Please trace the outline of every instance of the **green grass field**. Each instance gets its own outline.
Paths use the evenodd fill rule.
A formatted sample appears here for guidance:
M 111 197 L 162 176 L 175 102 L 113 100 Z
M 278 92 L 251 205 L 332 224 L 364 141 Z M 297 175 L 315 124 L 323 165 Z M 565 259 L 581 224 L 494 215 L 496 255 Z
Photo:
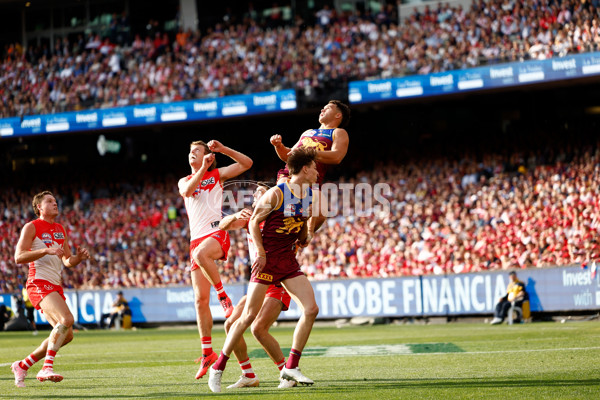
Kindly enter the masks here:
M 135 331 L 88 331 L 76 333 L 74 341 L 59 352 L 54 368 L 66 377 L 62 383 L 38 383 L 34 376 L 41 367 L 41 362 L 32 367 L 24 389 L 15 388 L 10 366 L 13 361 L 27 356 L 48 332 L 44 331 L 34 337 L 28 332 L 1 332 L 0 340 L 0 399 L 195 398 L 210 396 L 250 399 L 455 399 L 509 398 L 554 399 L 600 399 L 600 322 L 578 322 L 574 323 L 539 323 L 509 326 L 457 323 L 438 325 L 381 325 L 366 327 L 315 327 L 300 363 L 303 372 L 316 381 L 315 386 L 278 390 L 277 370 L 252 337 L 246 335 L 254 369 L 261 379 L 260 388 L 228 390 L 224 388 L 237 380 L 240 370 L 234 358 L 230 361 L 223 377 L 223 394 L 214 394 L 208 389 L 206 376 L 200 380 L 193 379 L 198 367 L 193 360 L 200 355 L 200 341 L 196 330 L 191 327 L 183 329 L 143 329 Z M 290 346 L 293 329 L 289 327 L 276 327 L 271 330 L 284 348 Z M 215 326 L 213 345 L 218 352 L 224 340 L 224 331 Z

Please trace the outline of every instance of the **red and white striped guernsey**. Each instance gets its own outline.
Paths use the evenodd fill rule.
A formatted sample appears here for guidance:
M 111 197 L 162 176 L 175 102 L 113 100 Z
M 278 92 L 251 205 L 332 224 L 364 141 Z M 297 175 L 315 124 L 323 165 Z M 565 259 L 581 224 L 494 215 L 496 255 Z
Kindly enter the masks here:
M 222 208 L 223 188 L 220 179 L 219 171 L 215 168 L 214 170 L 206 172 L 192 196 L 183 198 L 189 219 L 191 241 L 201 238 L 219 230 L 218 226 L 222 216 Z M 194 175 L 188 175 L 185 179 L 190 180 Z
M 30 250 L 34 251 L 47 248 L 63 248 L 66 236 L 64 228 L 59 223 L 50 223 L 41 219 L 32 221 L 35 227 L 35 236 Z M 29 264 L 29 270 L 28 281 L 39 279 L 45 280 L 59 286 L 62 280 L 61 275 L 63 264 L 61 257 L 54 255 L 45 255 Z

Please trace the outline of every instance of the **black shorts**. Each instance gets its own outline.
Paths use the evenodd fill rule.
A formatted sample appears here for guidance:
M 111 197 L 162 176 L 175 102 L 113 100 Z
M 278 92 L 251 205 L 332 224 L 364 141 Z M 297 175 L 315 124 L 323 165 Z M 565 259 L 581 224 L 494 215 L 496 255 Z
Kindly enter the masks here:
M 34 314 L 35 308 L 33 307 L 26 307 L 26 317 L 29 322 L 33 322 L 34 320 Z

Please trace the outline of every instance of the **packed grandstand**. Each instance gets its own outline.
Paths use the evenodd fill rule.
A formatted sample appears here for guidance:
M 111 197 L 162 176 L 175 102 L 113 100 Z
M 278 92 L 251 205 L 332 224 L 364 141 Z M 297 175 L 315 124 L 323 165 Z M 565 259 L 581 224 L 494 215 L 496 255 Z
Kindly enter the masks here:
M 336 81 L 388 77 L 466 68 L 480 64 L 542 58 L 596 50 L 600 40 L 597 7 L 585 1 L 537 1 L 515 2 L 494 0 L 475 3 L 468 9 L 443 5 L 416 12 L 398 25 L 392 7 L 374 15 L 328 13 L 328 23 L 319 18 L 312 26 L 299 21 L 273 26 L 246 19 L 235 25 L 219 24 L 205 32 L 180 32 L 173 37 L 161 32 L 131 34 L 132 40 L 116 43 L 109 37 L 83 36 L 77 41 L 61 40 L 54 49 L 7 47 L 0 71 L 1 117 L 178 100 L 287 88 L 318 88 Z M 390 213 L 353 214 L 354 207 L 328 219 L 308 247 L 299 252 L 299 261 L 306 275 L 315 280 L 361 277 L 378 277 L 475 272 L 487 270 L 581 264 L 600 258 L 600 247 L 596 238 L 600 223 L 600 145 L 589 144 L 578 147 L 550 146 L 545 149 L 485 151 L 476 157 L 463 154 L 460 159 L 437 155 L 405 160 L 390 158 L 382 165 L 365 164 L 361 171 L 336 182 L 350 183 L 389 184 Z M 189 226 L 182 199 L 177 192 L 177 176 L 141 176 L 134 180 L 107 182 L 95 186 L 84 178 L 54 186 L 63 224 L 74 244 L 86 244 L 93 259 L 62 271 L 65 288 L 115 288 L 189 285 Z M 30 198 L 38 190 L 6 187 L 0 199 L 0 292 L 14 292 L 25 282 L 27 267 L 15 265 L 13 256 L 22 226 L 34 218 Z M 243 282 L 249 278 L 249 259 L 244 231 L 233 232 L 229 259 L 220 265 L 223 283 Z M 266 174 L 256 174 L 263 181 Z
M 41 44 L 23 49 L 19 43 L 5 46 L 0 72 L 0 117 L 7 117 L 113 107 L 146 103 L 156 103 L 294 88 L 304 90 L 327 90 L 345 81 L 429 73 L 468 68 L 484 64 L 547 58 L 598 50 L 600 43 L 597 2 L 533 0 L 526 1 L 492 0 L 473 2 L 469 8 L 441 3 L 413 13 L 400 23 L 396 7 L 390 4 L 375 13 L 346 12 L 337 14 L 333 9 L 320 10 L 312 22 L 297 18 L 286 21 L 260 20 L 254 14 L 238 19 L 227 19 L 206 30 L 167 32 L 154 28 L 137 32 L 131 31 L 127 16 L 115 14 L 105 35 L 97 33 L 81 34 L 76 39 L 58 38 L 52 48 Z
M 506 157 L 490 154 L 478 162 L 474 159 L 457 162 L 442 158 L 424 160 L 406 165 L 394 164 L 362 172 L 344 183 L 389 183 L 391 191 L 387 196 L 392 211 L 359 216 L 353 213 L 353 205 L 328 220 L 309 246 L 299 253 L 299 261 L 306 275 L 315 280 L 355 277 L 383 277 L 474 272 L 486 270 L 584 264 L 600 258 L 600 247 L 596 238 L 600 223 L 600 146 L 544 154 L 516 153 Z M 156 179 L 146 178 L 134 184 L 130 182 L 113 183 L 113 190 L 96 190 L 80 182 L 62 187 L 57 195 L 61 212 L 61 222 L 75 244 L 87 244 L 93 259 L 74 268 L 63 270 L 64 286 L 70 288 L 148 287 L 190 284 L 188 222 L 183 202 L 177 191 L 175 178 Z M 27 268 L 14 265 L 14 247 L 24 223 L 34 218 L 30 192 L 11 191 L 3 194 L 0 210 L 2 221 L 0 225 L 0 291 L 13 292 L 24 281 Z M 250 263 L 244 231 L 232 232 L 232 245 L 226 262 L 220 265 L 223 281 L 229 284 L 248 280 Z

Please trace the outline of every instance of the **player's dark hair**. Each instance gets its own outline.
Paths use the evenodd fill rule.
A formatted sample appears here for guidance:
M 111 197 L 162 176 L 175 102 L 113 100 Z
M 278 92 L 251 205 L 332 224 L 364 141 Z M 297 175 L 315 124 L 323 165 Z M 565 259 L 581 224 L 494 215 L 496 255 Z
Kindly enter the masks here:
M 289 153 L 287 161 L 288 168 L 291 175 L 296 175 L 301 171 L 303 167 L 309 165 L 316 160 L 316 150 L 311 148 L 298 148 Z
M 190 148 L 193 146 L 201 146 L 203 147 L 205 151 L 205 155 L 213 153 L 205 142 L 201 141 L 195 141 L 190 144 Z M 214 170 L 217 166 L 217 162 L 216 157 L 210 167 L 209 165 L 208 171 Z
M 53 193 L 49 191 L 44 191 L 35 195 L 33 198 L 32 204 L 34 212 L 38 217 L 40 216 L 40 212 L 38 208 L 38 206 L 46 195 L 50 195 L 54 197 Z
M 339 100 L 330 100 L 329 103 L 334 105 L 339 109 L 342 114 L 342 119 L 339 126 L 340 128 L 344 128 L 348 125 L 351 115 L 351 114 L 349 106 Z

